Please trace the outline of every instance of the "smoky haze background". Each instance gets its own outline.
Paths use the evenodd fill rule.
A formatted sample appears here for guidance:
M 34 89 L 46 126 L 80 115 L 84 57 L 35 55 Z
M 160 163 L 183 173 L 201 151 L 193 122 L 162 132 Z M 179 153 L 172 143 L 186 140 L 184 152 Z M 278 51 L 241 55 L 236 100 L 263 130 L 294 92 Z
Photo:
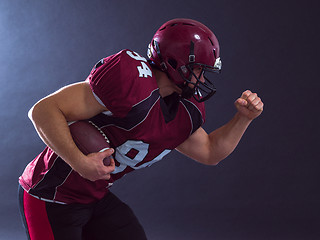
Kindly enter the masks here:
M 18 178 L 25 167 L 44 147 L 27 116 L 28 109 L 41 98 L 68 84 L 84 80 L 93 66 L 100 59 L 127 47 L 145 56 L 147 46 L 156 30 L 166 21 L 178 17 L 193 18 L 209 26 L 219 39 L 224 71 L 214 79 L 219 92 L 206 103 L 207 115 L 204 129 L 211 131 L 228 121 L 236 111 L 232 103 L 247 89 L 258 92 L 266 105 L 262 116 L 251 124 L 235 152 L 217 166 L 213 167 L 201 165 L 175 152 L 171 153 L 162 161 L 147 169 L 140 170 L 128 175 L 114 184 L 112 191 L 132 207 L 143 225 L 149 238 L 157 240 L 198 239 L 316 239 L 320 238 L 319 201 L 319 47 L 319 3 L 315 1 L 248 1 L 187 0 L 165 1 L 141 0 L 130 1 L 120 0 L 115 1 L 91 0 L 52 1 L 2 0 L 0 4 L 0 101 L 1 133 L 0 146 L 1 158 L 0 165 L 1 197 L 0 220 L 0 239 L 26 239 L 19 217 L 17 199 Z

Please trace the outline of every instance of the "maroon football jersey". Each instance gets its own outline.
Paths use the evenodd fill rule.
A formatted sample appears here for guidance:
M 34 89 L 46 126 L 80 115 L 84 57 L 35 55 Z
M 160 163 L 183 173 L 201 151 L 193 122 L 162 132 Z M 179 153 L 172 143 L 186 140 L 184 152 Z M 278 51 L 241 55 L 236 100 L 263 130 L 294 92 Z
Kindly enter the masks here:
M 89 203 L 102 198 L 107 192 L 113 182 L 131 171 L 149 166 L 158 161 L 183 142 L 204 123 L 204 104 L 191 99 L 184 99 L 176 94 L 163 98 L 159 95 L 159 91 L 156 80 L 151 71 L 151 67 L 145 58 L 130 50 L 122 50 L 121 52 L 103 59 L 93 68 L 87 79 L 97 100 L 110 110 L 93 117 L 90 121 L 99 126 L 109 139 L 115 151 L 114 155 L 116 167 L 109 181 L 100 180 L 93 182 L 83 178 L 50 149 L 46 148 L 42 153 L 27 166 L 19 181 L 23 188 L 31 194 L 45 200 L 63 203 Z

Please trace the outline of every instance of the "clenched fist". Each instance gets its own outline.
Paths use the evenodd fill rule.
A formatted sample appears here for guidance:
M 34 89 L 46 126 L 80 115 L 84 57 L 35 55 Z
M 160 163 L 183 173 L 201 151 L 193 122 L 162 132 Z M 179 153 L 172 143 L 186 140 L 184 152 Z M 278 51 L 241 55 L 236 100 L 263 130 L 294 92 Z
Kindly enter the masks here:
M 242 116 L 246 117 L 251 120 L 255 119 L 257 117 L 262 113 L 264 104 L 260 98 L 256 93 L 253 93 L 249 90 L 245 90 L 242 94 L 240 98 L 239 98 L 235 101 L 235 105 L 238 111 Z

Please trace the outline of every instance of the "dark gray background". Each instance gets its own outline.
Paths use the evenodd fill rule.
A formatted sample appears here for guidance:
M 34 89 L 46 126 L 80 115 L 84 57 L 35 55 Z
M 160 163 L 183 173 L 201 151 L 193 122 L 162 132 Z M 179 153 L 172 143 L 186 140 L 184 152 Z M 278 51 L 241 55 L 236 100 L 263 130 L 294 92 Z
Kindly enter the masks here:
M 209 26 L 215 33 L 220 41 L 223 64 L 223 73 L 216 77 L 217 94 L 207 102 L 207 121 L 204 127 L 208 132 L 227 122 L 235 112 L 233 102 L 246 88 L 260 93 L 266 107 L 260 118 L 253 122 L 234 153 L 216 167 L 203 166 L 174 152 L 150 168 L 137 171 L 127 176 L 115 184 L 112 190 L 133 208 L 144 226 L 148 237 L 155 240 L 200 239 L 320 239 L 319 200 L 319 75 L 319 4 L 315 1 L 291 1 L 261 0 L 257 1 L 219 0 L 190 0 L 163 1 L 141 0 L 130 1 L 118 0 L 111 1 L 95 0 L 60 1 L 2 0 L 0 4 L 0 89 L 1 143 L 0 180 L 1 184 L 0 239 L 25 239 L 18 212 L 16 196 L 18 178 L 28 162 L 44 148 L 27 116 L 27 111 L 39 99 L 67 84 L 84 80 L 92 67 L 99 59 L 125 48 L 130 48 L 145 55 L 147 45 L 158 27 L 167 20 L 178 17 L 193 18 Z

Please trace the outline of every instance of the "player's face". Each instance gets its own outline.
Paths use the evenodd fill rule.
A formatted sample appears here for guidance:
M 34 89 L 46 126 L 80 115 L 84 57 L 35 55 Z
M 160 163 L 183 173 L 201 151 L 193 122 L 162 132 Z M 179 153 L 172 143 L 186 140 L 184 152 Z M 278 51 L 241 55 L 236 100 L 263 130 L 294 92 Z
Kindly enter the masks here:
M 193 70 L 194 73 L 203 84 L 205 81 L 202 67 L 198 66 L 200 67 L 195 67 Z M 197 83 L 197 80 L 195 76 L 193 74 L 192 77 L 190 81 L 195 84 Z M 193 84 L 189 84 L 191 88 L 194 88 L 194 85 Z

